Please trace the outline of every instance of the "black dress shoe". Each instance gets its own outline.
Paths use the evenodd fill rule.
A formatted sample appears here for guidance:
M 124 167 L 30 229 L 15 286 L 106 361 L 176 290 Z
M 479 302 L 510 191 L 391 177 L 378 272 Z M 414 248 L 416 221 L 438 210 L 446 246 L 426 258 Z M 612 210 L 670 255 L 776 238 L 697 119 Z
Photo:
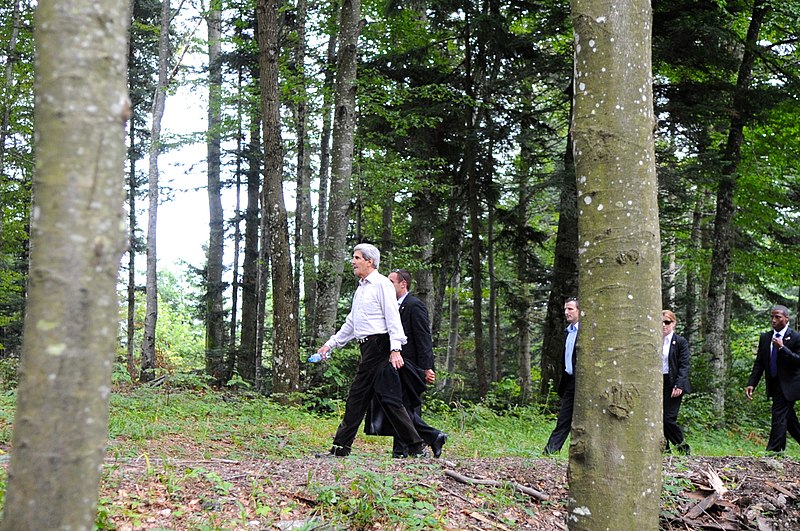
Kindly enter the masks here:
M 349 455 L 351 451 L 351 447 L 346 447 L 335 445 L 333 445 L 328 452 L 314 454 L 318 458 L 324 458 L 345 457 Z
M 441 455 L 443 447 L 447 440 L 447 434 L 441 431 L 437 436 L 435 440 L 431 445 L 432 452 L 434 458 L 439 458 Z

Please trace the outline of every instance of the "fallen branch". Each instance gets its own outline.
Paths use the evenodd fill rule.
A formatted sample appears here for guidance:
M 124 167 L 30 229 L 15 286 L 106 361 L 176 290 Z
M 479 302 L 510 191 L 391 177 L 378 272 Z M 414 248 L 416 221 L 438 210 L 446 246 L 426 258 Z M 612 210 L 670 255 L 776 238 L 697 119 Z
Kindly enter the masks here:
M 693 507 L 686 513 L 686 517 L 690 519 L 695 519 L 702 514 L 719 499 L 720 495 L 718 493 L 714 492 Z
M 444 469 L 444 475 L 464 484 L 470 484 L 485 485 L 499 487 L 510 485 L 517 491 L 532 497 L 540 501 L 544 501 L 549 499 L 549 496 L 532 488 L 524 486 L 518 483 L 511 481 L 507 481 L 503 482 L 489 479 L 479 479 L 467 477 L 452 470 Z

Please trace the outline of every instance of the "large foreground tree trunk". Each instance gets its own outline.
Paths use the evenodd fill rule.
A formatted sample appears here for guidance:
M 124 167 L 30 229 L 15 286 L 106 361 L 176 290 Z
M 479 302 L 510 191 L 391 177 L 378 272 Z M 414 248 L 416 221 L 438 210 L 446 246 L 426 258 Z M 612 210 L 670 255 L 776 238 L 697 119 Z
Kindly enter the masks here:
M 18 531 L 54 529 L 92 530 L 94 526 L 102 462 L 105 448 L 111 376 L 117 337 L 118 305 L 116 287 L 120 259 L 127 240 L 124 211 L 124 123 L 130 113 L 126 83 L 126 36 L 129 18 L 126 2 L 77 0 L 69 2 L 40 1 L 36 17 L 37 77 L 35 117 L 37 169 L 33 185 L 35 202 L 31 222 L 31 264 L 16 415 L 2 529 Z
M 599 0 L 572 0 L 572 10 L 575 39 L 575 98 L 573 130 L 579 209 L 579 293 L 582 318 L 578 338 L 575 405 L 571 437 L 569 471 L 570 497 L 568 522 L 570 529 L 618 529 L 657 530 L 660 512 L 662 423 L 660 242 L 653 132 L 654 123 L 651 70 L 651 13 L 649 0 L 624 0 L 614 6 Z

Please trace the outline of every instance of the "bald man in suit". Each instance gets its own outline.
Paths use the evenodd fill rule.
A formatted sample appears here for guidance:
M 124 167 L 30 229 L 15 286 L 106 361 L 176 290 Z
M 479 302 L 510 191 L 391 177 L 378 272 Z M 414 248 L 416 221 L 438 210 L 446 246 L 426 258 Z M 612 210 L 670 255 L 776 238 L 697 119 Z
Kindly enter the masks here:
M 756 356 L 745 392 L 747 397 L 752 400 L 754 390 L 763 375 L 765 379 L 766 393 L 772 399 L 771 428 L 766 451 L 782 452 L 786 449 L 787 432 L 800 444 L 800 423 L 795 411 L 795 402 L 800 399 L 800 335 L 789 327 L 789 309 L 781 305 L 774 305 L 770 312 L 771 330 L 760 335 Z
M 411 275 L 407 270 L 397 269 L 391 272 L 388 277 L 394 286 L 399 304 L 399 311 L 404 332 L 408 341 L 403 345 L 401 353 L 405 361 L 409 361 L 417 367 L 425 371 L 425 379 L 428 384 L 435 383 L 434 357 L 428 312 L 423 302 L 409 292 L 411 284 Z M 421 417 L 421 407 L 417 407 L 410 412 L 415 428 L 425 443 L 431 446 L 434 458 L 439 458 L 447 439 L 447 435 L 424 422 Z M 402 457 L 406 452 L 405 448 L 396 437 L 392 453 L 394 457 Z

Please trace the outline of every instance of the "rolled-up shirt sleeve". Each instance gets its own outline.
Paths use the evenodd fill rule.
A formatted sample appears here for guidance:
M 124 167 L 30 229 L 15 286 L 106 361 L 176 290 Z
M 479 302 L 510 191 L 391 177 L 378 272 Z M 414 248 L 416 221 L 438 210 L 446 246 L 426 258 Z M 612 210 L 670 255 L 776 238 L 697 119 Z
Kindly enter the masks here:
M 374 334 L 389 333 L 391 350 L 400 350 L 407 340 L 402 325 L 394 287 L 388 279 L 374 271 L 361 281 L 354 295 L 351 310 L 342 326 L 337 333 L 331 336 L 325 344 L 331 348 L 340 348 L 353 339 L 362 339 Z

